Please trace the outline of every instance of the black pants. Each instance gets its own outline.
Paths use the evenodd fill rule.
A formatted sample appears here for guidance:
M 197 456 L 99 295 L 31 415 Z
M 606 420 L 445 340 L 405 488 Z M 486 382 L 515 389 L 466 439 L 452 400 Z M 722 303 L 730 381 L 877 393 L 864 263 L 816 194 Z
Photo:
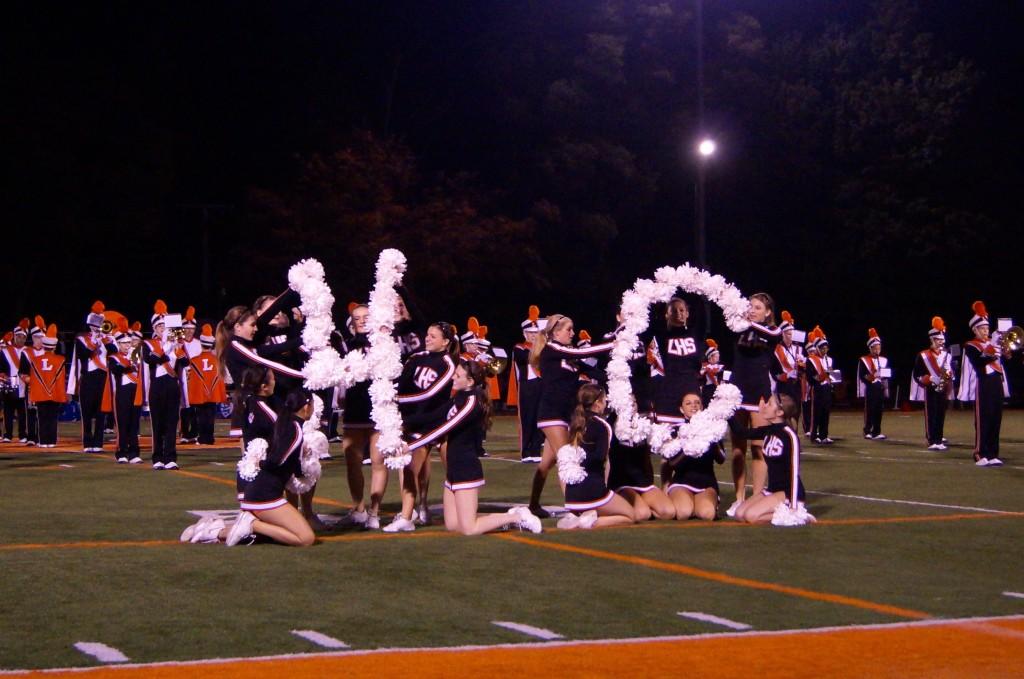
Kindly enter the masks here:
M 813 416 L 812 399 L 807 400 L 802 402 L 801 408 L 802 414 L 803 429 L 805 434 L 810 436 L 812 429 Z
M 214 428 L 218 404 L 214 403 L 207 403 L 194 406 L 197 421 L 196 436 L 199 444 L 203 444 L 210 445 L 214 444 Z
M 82 373 L 79 388 L 79 399 L 82 413 L 82 448 L 102 448 L 104 440 L 103 432 L 105 421 L 105 414 L 101 412 L 103 395 L 108 373 L 102 370 L 93 370 L 95 371 Z
M 828 438 L 829 430 L 829 420 L 832 403 L 832 387 L 830 384 L 821 386 L 817 385 L 813 386 L 812 399 L 813 409 L 811 438 L 821 440 Z
M 35 405 L 29 406 L 26 402 L 27 437 L 26 437 L 29 443 L 39 443 L 39 438 L 38 407 Z
M 177 460 L 176 449 L 176 438 L 180 405 L 180 387 L 176 378 L 166 375 L 155 379 L 150 386 L 149 401 L 153 434 L 153 443 L 152 462 L 166 463 Z
M 990 459 L 998 457 L 999 449 L 999 441 L 1004 394 L 1001 376 L 996 373 L 988 375 L 978 376 L 978 384 L 975 405 L 976 452 L 979 457 Z
M 64 404 L 52 401 L 44 401 L 37 403 L 38 415 L 39 439 L 39 444 L 57 444 L 58 417 L 63 405 Z
M 706 409 L 713 398 L 718 386 L 714 384 L 705 384 L 701 386 L 700 391 L 703 407 Z
M 941 444 L 944 436 L 944 424 L 948 402 L 948 397 L 944 391 L 940 392 L 926 386 L 925 397 L 925 432 L 928 445 Z
M 884 393 L 884 388 L 881 382 L 865 384 L 864 417 L 863 433 L 866 435 L 876 436 L 881 433 L 881 424 L 883 411 Z
M 522 381 L 519 386 L 518 405 L 518 415 L 520 427 L 520 448 L 522 457 L 540 457 L 545 440 L 543 434 L 537 427 L 540 398 L 540 379 Z
M 132 458 L 139 455 L 139 431 L 141 412 L 141 406 L 134 406 L 136 390 L 142 387 L 137 385 L 122 385 L 117 388 L 115 399 L 115 419 L 117 450 L 115 457 L 125 457 Z
M 190 406 L 185 408 L 181 408 L 179 412 L 181 433 L 181 438 L 191 441 L 198 437 L 197 428 L 197 411 L 195 406 Z
M 10 439 L 15 439 L 14 430 L 15 423 L 17 423 L 18 434 L 17 438 L 27 438 L 26 427 L 26 398 L 18 396 L 16 392 L 15 393 L 6 395 L 3 401 L 4 425 L 4 437 Z

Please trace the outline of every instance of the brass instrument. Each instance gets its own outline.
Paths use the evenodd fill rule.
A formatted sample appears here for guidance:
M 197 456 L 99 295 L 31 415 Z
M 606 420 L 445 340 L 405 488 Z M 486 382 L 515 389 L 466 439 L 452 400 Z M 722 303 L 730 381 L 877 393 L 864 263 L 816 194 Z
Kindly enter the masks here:
M 492 356 L 486 361 L 485 366 L 486 373 L 490 376 L 496 376 L 502 373 L 508 367 L 508 359 L 504 357 L 500 357 Z
M 115 325 L 113 321 L 109 319 L 105 318 L 100 326 L 100 330 L 101 334 L 107 336 L 112 335 L 115 329 Z
M 182 343 L 184 339 L 185 329 L 182 327 L 175 327 L 168 330 L 168 336 L 178 343 Z
M 949 367 L 950 355 L 947 351 L 940 372 L 940 376 L 938 380 L 932 382 L 931 387 L 937 392 L 941 394 L 946 392 L 952 385 L 952 373 Z
M 1024 345 L 1024 329 L 1019 326 L 1013 326 L 1006 331 L 1002 333 L 998 343 L 1001 350 L 1004 355 L 1013 353 L 1021 350 Z

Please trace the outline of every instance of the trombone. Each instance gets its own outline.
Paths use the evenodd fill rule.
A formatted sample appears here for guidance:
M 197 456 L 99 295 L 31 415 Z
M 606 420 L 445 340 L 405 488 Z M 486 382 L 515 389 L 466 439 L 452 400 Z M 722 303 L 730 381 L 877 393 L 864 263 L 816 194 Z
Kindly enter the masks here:
M 1021 350 L 1024 345 L 1024 328 L 1017 326 L 1013 326 L 1001 334 L 998 344 L 1001 350 L 1004 355 L 1009 355 Z

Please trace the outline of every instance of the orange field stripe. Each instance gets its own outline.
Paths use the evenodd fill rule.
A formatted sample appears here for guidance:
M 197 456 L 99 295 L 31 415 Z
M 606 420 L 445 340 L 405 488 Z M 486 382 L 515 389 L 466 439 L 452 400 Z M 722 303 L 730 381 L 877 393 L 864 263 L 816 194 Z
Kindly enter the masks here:
M 155 547 L 181 544 L 176 540 L 171 541 L 163 540 L 146 540 L 144 541 L 89 541 L 58 543 L 33 543 L 11 544 L 0 544 L 0 551 L 24 551 L 54 549 L 108 548 L 113 547 Z
M 582 677 L 629 675 L 641 674 L 652 679 L 680 676 L 680 658 L 701 679 L 731 679 L 736 676 L 736 665 L 722 660 L 741 656 L 759 679 L 818 678 L 824 676 L 841 679 L 870 676 L 899 677 L 1017 677 L 1024 645 L 1019 639 L 990 634 L 985 628 L 998 627 L 1018 634 L 1024 631 L 1024 621 L 1018 617 L 984 621 L 959 620 L 745 633 L 726 633 L 679 637 L 516 644 L 483 647 L 394 649 L 304 654 L 255 658 L 240 658 L 20 672 L 16 676 L 183 679 L 199 676 L 217 679 L 346 676 L 415 676 L 419 679 L 446 678 L 457 675 L 534 679 L 539 676 Z
M 867 610 L 888 615 L 912 619 L 924 619 L 932 617 L 923 612 L 873 602 L 857 598 L 733 576 L 726 574 L 683 565 L 589 548 L 544 541 L 511 534 L 501 534 L 496 536 L 501 539 L 547 549 L 572 553 L 675 573 L 731 585 L 780 593 L 812 600 L 833 603 Z

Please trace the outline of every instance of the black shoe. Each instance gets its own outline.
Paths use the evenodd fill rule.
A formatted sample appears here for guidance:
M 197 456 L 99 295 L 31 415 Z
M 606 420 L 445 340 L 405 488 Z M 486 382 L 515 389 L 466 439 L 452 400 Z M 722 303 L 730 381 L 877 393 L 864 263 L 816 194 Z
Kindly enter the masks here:
M 538 506 L 536 507 L 529 507 L 530 512 L 535 516 L 541 519 L 546 519 L 551 517 L 550 513 L 542 507 Z

